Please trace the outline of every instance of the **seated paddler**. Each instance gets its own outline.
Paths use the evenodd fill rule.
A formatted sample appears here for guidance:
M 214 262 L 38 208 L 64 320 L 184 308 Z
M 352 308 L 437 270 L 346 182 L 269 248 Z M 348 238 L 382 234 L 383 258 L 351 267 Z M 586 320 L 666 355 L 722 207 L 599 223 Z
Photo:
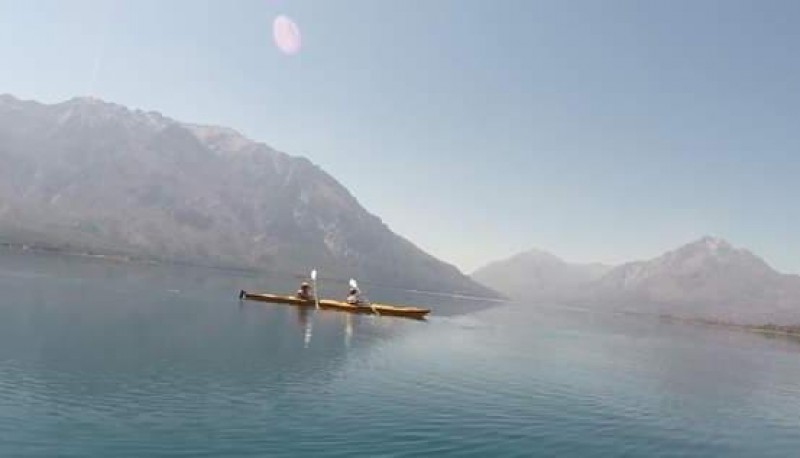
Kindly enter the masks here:
M 346 299 L 346 303 L 353 305 L 358 305 L 363 303 L 359 289 L 352 286 Z
M 304 281 L 300 286 L 299 290 L 296 292 L 295 296 L 300 299 L 309 301 L 314 299 L 313 293 L 310 284 Z

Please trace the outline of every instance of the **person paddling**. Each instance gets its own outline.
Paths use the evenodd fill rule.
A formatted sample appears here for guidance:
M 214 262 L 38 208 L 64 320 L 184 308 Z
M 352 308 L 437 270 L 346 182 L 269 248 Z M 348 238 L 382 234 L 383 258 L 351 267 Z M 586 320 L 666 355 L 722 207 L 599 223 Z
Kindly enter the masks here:
M 300 289 L 296 292 L 295 296 L 300 299 L 307 301 L 313 300 L 314 298 L 310 284 L 306 282 L 304 282 L 300 285 Z
M 363 302 L 361 296 L 359 289 L 355 287 L 350 287 L 349 294 L 346 299 L 346 303 L 353 305 L 359 305 Z

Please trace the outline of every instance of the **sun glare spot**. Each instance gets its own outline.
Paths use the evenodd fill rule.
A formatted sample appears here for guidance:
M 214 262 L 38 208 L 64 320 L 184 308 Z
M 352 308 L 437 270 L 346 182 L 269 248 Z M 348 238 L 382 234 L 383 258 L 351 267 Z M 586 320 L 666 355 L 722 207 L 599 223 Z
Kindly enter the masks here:
M 284 15 L 280 15 L 273 21 L 273 36 L 275 44 L 280 51 L 287 55 L 293 55 L 299 53 L 301 46 L 301 36 L 300 31 L 296 23 L 291 19 Z

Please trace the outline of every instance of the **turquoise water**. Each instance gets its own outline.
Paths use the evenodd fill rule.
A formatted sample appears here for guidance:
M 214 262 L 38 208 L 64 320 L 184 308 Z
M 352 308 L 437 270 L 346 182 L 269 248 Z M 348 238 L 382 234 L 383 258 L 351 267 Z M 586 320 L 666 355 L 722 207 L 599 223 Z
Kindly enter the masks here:
M 498 307 L 460 315 L 482 304 L 378 289 L 369 291 L 374 298 L 431 305 L 438 313 L 426 322 L 312 311 L 306 315 L 291 307 L 236 301 L 238 288 L 292 291 L 294 278 L 261 277 L 211 270 L 119 264 L 66 257 L 2 253 L 0 263 L 0 456 L 26 457 L 253 456 L 767 456 L 796 456 L 800 441 L 800 343 L 745 333 L 530 304 Z M 325 285 L 332 295 L 346 285 Z

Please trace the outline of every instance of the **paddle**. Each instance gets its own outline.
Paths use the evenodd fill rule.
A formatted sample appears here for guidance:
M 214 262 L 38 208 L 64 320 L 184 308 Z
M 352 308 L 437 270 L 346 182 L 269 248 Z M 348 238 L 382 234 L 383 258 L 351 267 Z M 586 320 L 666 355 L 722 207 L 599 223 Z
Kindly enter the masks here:
M 360 291 L 357 284 L 356 280 L 351 278 L 349 282 L 350 287 L 352 288 Z M 376 316 L 380 316 L 380 315 L 376 308 L 374 304 L 370 304 L 370 306 L 373 312 Z
M 317 288 L 317 271 L 318 270 L 314 269 L 311 272 L 311 276 L 313 287 L 314 292 L 315 304 L 316 309 L 319 309 L 319 292 Z

